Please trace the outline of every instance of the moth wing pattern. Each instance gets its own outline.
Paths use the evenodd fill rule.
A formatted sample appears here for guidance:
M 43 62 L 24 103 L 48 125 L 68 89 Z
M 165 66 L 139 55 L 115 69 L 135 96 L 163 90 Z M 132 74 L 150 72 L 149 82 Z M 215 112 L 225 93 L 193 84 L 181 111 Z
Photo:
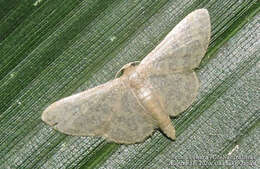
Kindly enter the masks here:
M 183 71 L 185 72 L 180 72 L 172 74 L 156 75 L 151 75 L 147 77 L 146 81 L 153 86 L 154 89 L 156 93 L 160 94 L 161 98 L 162 98 L 164 103 L 164 107 L 167 113 L 171 116 L 176 116 L 188 108 L 195 99 L 197 95 L 199 86 L 199 82 L 195 73 L 196 72 L 190 71 Z
M 210 40 L 210 18 L 206 9 L 199 9 L 191 13 L 182 20 L 165 38 L 151 53 L 142 60 L 137 70 L 141 73 L 146 72 L 147 82 L 152 84 L 159 91 L 156 93 L 160 93 L 166 104 L 165 108 L 170 116 L 175 116 L 187 109 L 197 96 L 199 85 L 198 79 L 193 69 L 197 67 L 205 54 Z
M 173 29 L 154 50 L 150 53 L 141 61 L 140 65 L 146 66 L 153 70 L 148 70 L 150 71 L 159 72 L 172 71 L 186 69 L 192 69 L 196 68 L 199 64 L 202 58 L 205 54 L 209 43 L 210 37 L 210 18 L 207 9 L 198 9 L 186 16 L 180 23 L 176 25 Z
M 111 141 L 128 144 L 144 141 L 143 140 L 147 137 L 152 134 L 155 127 L 151 117 L 147 115 L 139 104 L 136 99 L 127 86 L 125 86 L 119 78 L 91 89 L 60 100 L 51 105 L 43 112 L 42 117 L 43 121 L 52 126 L 57 130 L 65 134 L 83 136 L 102 136 Z

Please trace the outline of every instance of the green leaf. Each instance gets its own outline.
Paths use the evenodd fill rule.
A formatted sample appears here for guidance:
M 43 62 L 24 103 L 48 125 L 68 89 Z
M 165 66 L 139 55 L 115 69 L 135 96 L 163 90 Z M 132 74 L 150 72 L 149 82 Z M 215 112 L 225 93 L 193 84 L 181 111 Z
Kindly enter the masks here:
M 230 158 L 235 159 L 233 165 L 243 162 L 249 158 L 248 164 L 256 164 L 259 130 L 259 65 L 260 44 L 259 39 L 259 17 L 260 3 L 256 0 L 212 0 L 191 0 L 187 1 L 179 0 L 135 0 L 131 1 L 107 0 L 22 0 L 18 1 L 0 0 L 0 168 L 130 168 L 191 168 L 210 168 L 219 166 L 230 167 Z M 199 95 L 193 105 L 178 117 L 172 120 L 177 132 L 177 140 L 173 142 L 167 138 L 158 131 L 143 143 L 131 145 L 121 145 L 108 142 L 101 138 L 95 137 L 73 137 L 62 134 L 52 129 L 40 120 L 41 113 L 49 105 L 59 99 L 98 85 L 114 78 L 115 74 L 124 64 L 144 58 L 167 34 L 172 28 L 188 14 L 197 8 L 208 8 L 211 19 L 212 29 L 211 42 L 207 53 L 197 71 L 201 84 Z

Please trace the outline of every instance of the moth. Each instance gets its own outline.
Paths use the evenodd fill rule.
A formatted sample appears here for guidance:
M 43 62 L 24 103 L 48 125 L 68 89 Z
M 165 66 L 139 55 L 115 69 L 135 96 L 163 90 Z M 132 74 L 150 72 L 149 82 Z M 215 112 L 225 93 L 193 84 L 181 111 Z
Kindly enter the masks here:
M 127 64 L 119 71 L 122 75 L 106 83 L 82 92 L 60 100 L 50 105 L 42 114 L 42 120 L 57 130 L 68 135 L 85 136 L 101 136 L 116 143 L 131 144 L 144 141 L 149 136 L 153 133 L 154 129 L 158 128 L 168 137 L 173 140 L 176 138 L 175 129 L 171 122 L 170 116 L 177 116 L 191 105 L 198 93 L 199 83 L 198 79 L 194 70 L 199 64 L 202 58 L 205 54 L 210 40 L 210 18 L 207 9 L 198 9 L 186 16 L 161 42 L 157 47 L 153 50 L 137 65 L 136 62 Z

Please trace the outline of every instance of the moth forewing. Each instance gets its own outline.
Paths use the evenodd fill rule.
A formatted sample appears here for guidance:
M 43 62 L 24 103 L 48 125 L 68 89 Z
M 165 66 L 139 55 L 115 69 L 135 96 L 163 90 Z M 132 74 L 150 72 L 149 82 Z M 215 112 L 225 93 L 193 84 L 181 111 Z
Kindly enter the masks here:
M 186 16 L 180 23 L 176 25 L 160 43 L 159 45 L 142 60 L 140 64 L 139 69 L 148 68 L 155 73 L 157 72 L 174 71 L 189 69 L 193 69 L 197 67 L 205 54 L 209 43 L 210 37 L 210 18 L 207 9 L 198 9 Z M 140 65 L 144 65 L 143 67 Z

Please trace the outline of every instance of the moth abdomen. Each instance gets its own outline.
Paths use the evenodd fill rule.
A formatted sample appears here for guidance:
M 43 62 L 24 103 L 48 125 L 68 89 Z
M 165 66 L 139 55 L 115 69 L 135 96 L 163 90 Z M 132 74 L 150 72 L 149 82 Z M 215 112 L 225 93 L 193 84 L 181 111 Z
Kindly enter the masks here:
M 145 109 L 146 112 L 148 112 L 148 114 L 152 116 L 152 117 L 156 122 L 159 128 L 169 137 L 174 140 L 175 138 L 175 130 L 171 123 L 171 121 L 169 117 L 169 114 L 166 112 L 163 103 L 164 105 L 162 98 L 158 92 L 156 92 L 151 86 L 149 87 L 143 87 L 136 91 L 135 91 L 137 98 L 142 105 Z

